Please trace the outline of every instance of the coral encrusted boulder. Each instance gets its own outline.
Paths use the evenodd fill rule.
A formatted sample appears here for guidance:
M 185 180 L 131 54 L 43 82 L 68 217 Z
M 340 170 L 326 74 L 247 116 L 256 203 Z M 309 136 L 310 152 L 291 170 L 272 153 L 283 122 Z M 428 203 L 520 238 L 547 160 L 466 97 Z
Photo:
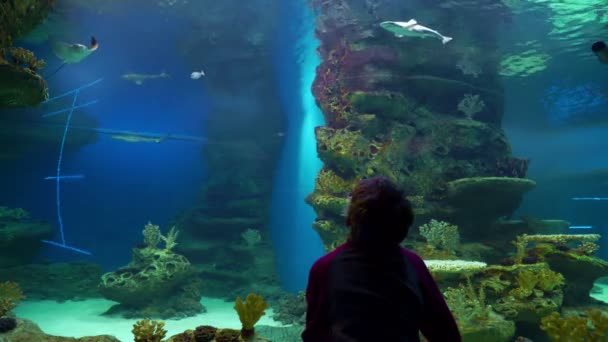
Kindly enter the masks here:
M 115 271 L 103 274 L 100 286 L 100 293 L 106 298 L 121 303 L 108 310 L 107 314 L 119 313 L 126 317 L 158 317 L 164 319 L 186 317 L 195 315 L 205 310 L 200 302 L 201 295 L 199 282 L 194 269 L 185 257 L 170 250 L 176 245 L 177 230 L 172 229 L 166 237 L 162 236 L 158 227 L 149 223 L 144 230 L 145 246 L 134 248 L 132 261 L 127 265 Z M 166 249 L 161 249 L 156 247 L 162 238 L 166 243 Z

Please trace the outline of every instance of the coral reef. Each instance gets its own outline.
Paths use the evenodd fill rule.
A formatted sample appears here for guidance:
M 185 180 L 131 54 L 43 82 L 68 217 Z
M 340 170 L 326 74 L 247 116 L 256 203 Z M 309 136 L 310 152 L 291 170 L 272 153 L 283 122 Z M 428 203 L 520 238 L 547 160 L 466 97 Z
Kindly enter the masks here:
M 0 207 L 0 268 L 27 264 L 30 263 L 42 247 L 41 239 L 48 239 L 53 236 L 54 230 L 51 225 L 43 221 L 36 220 L 31 218 L 29 213 L 20 208 L 13 209 L 5 207 Z
M 306 305 L 305 292 L 303 291 L 296 294 L 286 293 L 277 302 L 272 304 L 273 310 L 273 319 L 284 324 L 298 324 L 302 325 L 305 323 Z
M 34 106 L 49 98 L 46 82 L 35 72 L 44 67 L 44 61 L 37 60 L 31 51 L 16 47 L 12 47 L 13 40 L 26 34 L 44 20 L 53 7 L 55 1 L 37 0 L 24 0 L 20 1 L 0 3 L 0 51 L 0 107 L 25 107 Z
M 234 308 L 237 312 L 240 320 L 242 324 L 241 335 L 244 338 L 249 338 L 255 335 L 254 326 L 265 313 L 265 311 L 268 307 L 268 305 L 261 296 L 251 293 L 246 298 L 244 303 L 240 297 L 237 297 Z
M 0 317 L 7 315 L 7 314 L 17 306 L 19 302 L 25 298 L 24 294 L 20 288 L 16 283 L 12 282 L 4 282 L 0 284 Z
M 458 45 L 445 46 L 441 54 L 436 54 L 431 41 L 410 40 L 406 46 L 398 43 L 398 39 L 377 27 L 377 21 L 390 18 L 393 13 L 413 10 L 407 5 L 374 6 L 374 18 L 362 10 L 359 1 L 328 1 L 312 0 L 312 4 L 317 13 L 317 36 L 322 42 L 318 50 L 323 60 L 317 70 L 312 92 L 326 119 L 326 125 L 316 129 L 317 151 L 324 165 L 314 190 L 307 200 L 317 213 L 318 220 L 314 225 L 328 251 L 340 243 L 346 230 L 341 215 L 353 184 L 360 178 L 383 174 L 403 187 L 408 195 L 419 199 L 415 209 L 420 224 L 434 218 L 457 225 L 464 239 L 469 238 L 501 217 L 510 215 L 518 206 L 524 193 L 531 189 L 532 181 L 512 179 L 525 177 L 527 164 L 512 156 L 509 144 L 500 126 L 502 114 L 502 97 L 498 77 L 500 62 L 497 56 L 481 60 L 475 42 L 482 40 L 487 44 L 494 44 L 491 37 L 496 37 L 496 27 L 488 22 L 482 33 L 469 25 L 445 27 L 465 38 L 466 49 Z M 422 6 L 445 24 L 452 10 L 445 8 L 439 11 Z M 457 15 L 463 20 L 483 20 L 478 13 L 464 11 Z M 329 174 L 332 183 L 343 187 L 336 192 L 321 184 Z M 474 195 L 487 194 L 469 207 L 468 203 L 472 198 L 461 198 L 469 194 Z M 495 15 L 508 14 L 507 8 L 498 6 Z M 470 213 L 482 201 L 484 208 Z M 495 190 L 501 194 L 490 196 Z M 459 190 L 468 185 L 472 188 Z
M 102 276 L 99 291 L 106 298 L 121 303 L 108 310 L 108 314 L 120 312 L 127 317 L 158 317 L 163 318 L 182 317 L 195 315 L 205 310 L 200 303 L 201 295 L 200 284 L 198 276 L 188 260 L 182 255 L 175 253 L 170 249 L 176 245 L 177 230 L 173 228 L 166 237 L 162 236 L 158 227 L 148 223 L 144 229 L 144 239 L 149 243 L 159 242 L 158 237 L 166 242 L 165 249 L 160 249 L 154 244 L 134 249 L 132 261 L 127 265 L 113 272 L 106 273 Z
M 581 341 L 590 342 L 598 342 L 605 341 L 608 337 L 608 315 L 604 312 L 598 309 L 592 309 L 584 312 L 580 315 L 573 314 L 565 317 L 560 316 L 558 312 L 554 312 L 542 319 L 541 324 L 541 329 L 546 332 L 552 341 L 559 342 Z
M 164 328 L 165 322 L 152 321 L 148 319 L 144 319 L 135 323 L 133 326 L 132 333 L 133 333 L 135 342 L 161 342 L 165 337 L 167 332 Z
M 450 254 L 454 253 L 460 242 L 460 236 L 458 232 L 458 227 L 442 221 L 432 220 L 430 222 L 419 227 L 420 233 L 426 240 L 431 249 L 442 249 Z

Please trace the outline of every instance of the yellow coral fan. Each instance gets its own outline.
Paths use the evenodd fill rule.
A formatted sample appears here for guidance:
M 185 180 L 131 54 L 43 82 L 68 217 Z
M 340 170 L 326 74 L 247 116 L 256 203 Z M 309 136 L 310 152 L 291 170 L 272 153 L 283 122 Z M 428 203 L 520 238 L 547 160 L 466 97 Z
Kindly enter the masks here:
M 148 319 L 144 319 L 135 323 L 133 326 L 132 332 L 134 336 L 134 342 L 158 342 L 162 341 L 165 337 L 167 332 L 164 328 L 165 322 L 152 321 Z
M 237 297 L 236 303 L 234 307 L 238 314 L 243 327 L 243 331 L 252 331 L 254 326 L 265 313 L 264 311 L 268 308 L 268 304 L 263 300 L 263 297 L 255 294 L 249 294 L 246 298 L 244 304 L 240 297 Z
M 544 269 L 539 272 L 537 276 L 538 278 L 538 287 L 545 292 L 550 292 L 554 290 L 554 288 L 558 287 L 563 285 L 565 279 L 562 274 L 548 269 Z
M 594 309 L 584 312 L 584 316 L 574 315 L 562 317 L 556 311 L 541 319 L 541 329 L 546 332 L 553 342 L 558 342 L 584 341 L 586 342 L 601 342 L 606 341 L 608 330 L 608 316 L 604 315 L 600 310 Z
M 17 306 L 18 303 L 25 298 L 24 294 L 16 283 L 7 281 L 0 283 L 0 317 L 5 315 Z

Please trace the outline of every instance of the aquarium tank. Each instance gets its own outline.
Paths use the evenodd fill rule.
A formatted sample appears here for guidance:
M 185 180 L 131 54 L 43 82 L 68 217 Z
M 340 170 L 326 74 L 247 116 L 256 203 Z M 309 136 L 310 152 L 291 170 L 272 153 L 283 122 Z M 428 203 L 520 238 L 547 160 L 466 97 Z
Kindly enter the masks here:
M 402 246 L 421 255 L 443 294 L 465 342 L 595 342 L 608 340 L 608 2 L 601 0 L 1 0 L 0 5 L 0 342 L 88 341 L 107 342 L 300 341 L 306 318 L 306 290 L 310 267 L 319 258 L 347 241 L 346 211 L 353 188 L 360 179 L 383 176 L 400 186 L 413 206 L 415 220 Z

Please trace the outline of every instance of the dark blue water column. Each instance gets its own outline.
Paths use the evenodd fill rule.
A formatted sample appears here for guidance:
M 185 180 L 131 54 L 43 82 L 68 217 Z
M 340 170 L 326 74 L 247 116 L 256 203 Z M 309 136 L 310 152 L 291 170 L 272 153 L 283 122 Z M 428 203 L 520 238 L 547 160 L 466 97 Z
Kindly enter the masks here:
M 287 116 L 287 131 L 284 147 L 275 178 L 271 219 L 271 228 L 279 275 L 285 290 L 295 292 L 303 289 L 306 284 L 309 268 L 317 257 L 323 254 L 323 247 L 318 234 L 311 228 L 316 216 L 312 208 L 304 202 L 305 197 L 313 191 L 315 178 L 322 165 L 317 156 L 314 128 L 324 124 L 322 114 L 316 104 L 311 89 L 316 67 L 321 63 L 316 51 L 319 43 L 314 36 L 315 23 L 314 15 L 305 0 L 287 0 L 281 2 L 281 21 L 276 39 L 275 65 L 280 98 L 283 109 Z
M 74 120 L 85 114 L 96 119 L 101 128 L 143 132 L 200 135 L 210 99 L 205 96 L 203 85 L 206 80 L 191 80 L 191 70 L 173 47 L 181 36 L 188 33 L 188 26 L 180 18 L 165 16 L 155 7 L 131 7 L 119 15 L 106 15 L 84 9 L 73 13 L 74 32 L 58 38 L 69 41 L 86 42 L 90 34 L 94 34 L 100 42 L 100 49 L 80 63 L 66 66 L 50 80 L 51 95 L 56 95 L 100 78 L 102 82 L 82 92 L 78 99 L 79 103 L 95 100 L 100 102 L 74 113 Z M 174 217 L 194 202 L 205 176 L 201 144 L 171 140 L 160 143 L 128 143 L 100 134 L 98 142 L 83 147 L 78 150 L 70 149 L 64 154 L 62 170 L 63 174 L 82 174 L 86 178 L 67 182 L 61 187 L 61 205 L 67 243 L 92 252 L 93 256 L 86 260 L 98 263 L 109 269 L 125 264 L 131 259 L 131 248 L 142 241 L 142 228 L 149 221 L 158 224 L 167 232 Z M 4 182 L 17 184 L 15 194 L 3 194 L 0 199 L 4 205 L 24 207 L 36 217 L 54 223 L 58 221 L 55 211 L 55 183 L 42 179 L 55 173 L 58 146 L 40 146 L 45 152 L 37 151 L 23 164 L 11 164 L 11 177 Z M 164 71 L 172 77 L 147 80 L 140 86 L 121 78 L 124 73 L 158 74 Z M 54 260 L 73 260 L 83 256 L 50 245 L 46 255 Z M 48 43 L 37 47 L 35 52 L 47 60 L 51 71 L 61 63 L 48 50 Z M 71 105 L 71 96 L 56 105 L 67 107 Z M 33 110 L 43 114 L 50 109 L 42 106 Z M 42 154 L 45 158 L 38 158 L 35 154 Z

